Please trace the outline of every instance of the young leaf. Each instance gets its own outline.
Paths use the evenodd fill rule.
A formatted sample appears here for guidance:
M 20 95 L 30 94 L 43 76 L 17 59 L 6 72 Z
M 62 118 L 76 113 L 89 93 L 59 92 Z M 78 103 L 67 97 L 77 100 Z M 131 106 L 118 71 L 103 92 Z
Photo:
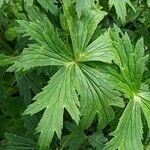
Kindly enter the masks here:
M 72 81 L 72 66 L 67 66 L 69 67 L 64 67 L 59 70 L 52 78 L 49 83 L 43 90 L 44 91 L 40 93 L 35 96 L 34 100 L 36 100 L 33 104 L 29 105 L 29 106 L 24 113 L 25 114 L 30 114 L 32 115 L 44 109 L 45 109 L 44 113 L 38 125 L 37 131 L 40 132 L 39 140 L 40 148 L 44 150 L 48 147 L 52 139 L 55 132 L 60 139 L 61 135 L 61 130 L 63 126 L 63 117 L 64 109 L 66 109 L 78 125 L 79 121 L 79 116 L 80 114 L 78 108 L 79 104 L 78 97 L 73 86 Z

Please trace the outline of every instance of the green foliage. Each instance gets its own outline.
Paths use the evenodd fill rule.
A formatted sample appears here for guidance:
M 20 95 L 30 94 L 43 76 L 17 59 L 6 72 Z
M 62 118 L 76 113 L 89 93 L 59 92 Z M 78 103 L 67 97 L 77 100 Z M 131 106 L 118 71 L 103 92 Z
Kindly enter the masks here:
M 5 150 L 31 150 L 35 149 L 44 150 L 57 149 L 84 150 L 140 150 L 149 149 L 150 143 L 150 93 L 149 88 L 150 82 L 149 51 L 150 47 L 148 38 L 150 34 L 149 30 L 150 24 L 148 13 L 150 12 L 149 1 L 140 2 L 136 0 L 110 0 L 106 1 L 96 0 L 50 0 L 30 0 L 13 0 L 11 1 L 0 1 L 0 8 L 0 87 L 0 147 Z
M 118 18 L 120 18 L 122 22 L 125 22 L 127 15 L 126 4 L 127 4 L 134 10 L 135 10 L 131 2 L 129 1 L 131 0 L 119 0 L 121 1 L 115 0 L 109 0 L 109 5 L 110 9 L 114 4 L 114 8 L 115 7 Z
M 6 141 L 4 145 L 6 150 L 21 150 L 19 149 L 24 150 L 32 150 L 30 149 L 34 150 L 37 150 L 38 148 L 36 144 L 33 140 L 18 136 L 14 134 L 12 134 L 6 133 L 5 135 Z

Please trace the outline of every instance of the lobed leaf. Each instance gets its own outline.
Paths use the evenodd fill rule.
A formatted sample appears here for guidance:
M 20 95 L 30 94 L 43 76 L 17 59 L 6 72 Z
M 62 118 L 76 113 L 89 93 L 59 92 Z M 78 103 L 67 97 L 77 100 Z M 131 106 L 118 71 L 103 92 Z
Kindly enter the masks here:
M 37 132 L 40 132 L 39 140 L 40 148 L 43 150 L 47 148 L 53 137 L 55 132 L 60 139 L 61 135 L 61 130 L 63 127 L 63 118 L 64 108 L 68 111 L 72 118 L 78 125 L 79 121 L 79 117 L 80 113 L 78 109 L 79 104 L 78 97 L 73 86 L 72 81 L 72 67 L 70 66 L 68 67 L 62 67 L 52 78 L 49 83 L 43 90 L 44 91 L 40 93 L 35 96 L 34 100 L 36 100 L 33 104 L 29 105 L 29 106 L 24 113 L 25 114 L 30 114 L 32 115 L 44 109 L 45 109 L 44 113 L 39 123 L 37 128 Z
M 144 56 L 144 44 L 143 39 L 138 40 L 136 45 L 137 46 L 133 47 L 129 37 L 127 33 L 123 34 L 117 26 L 115 26 L 115 31 L 111 33 L 111 35 L 113 42 L 114 47 L 116 51 L 114 54 L 115 56 L 115 62 L 119 67 L 122 80 L 123 83 L 127 84 L 130 89 L 132 95 L 132 97 L 134 93 L 138 92 L 138 91 L 140 87 L 143 73 L 145 69 L 145 64 L 149 56 Z M 120 33 L 122 37 L 120 39 Z M 116 83 L 117 84 L 118 80 Z

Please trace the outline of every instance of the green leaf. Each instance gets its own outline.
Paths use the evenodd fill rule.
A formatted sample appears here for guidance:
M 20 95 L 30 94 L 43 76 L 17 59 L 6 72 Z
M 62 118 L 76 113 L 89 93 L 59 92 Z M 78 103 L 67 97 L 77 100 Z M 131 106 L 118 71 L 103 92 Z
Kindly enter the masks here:
M 82 13 L 83 10 L 86 9 L 90 8 L 94 3 L 93 4 L 93 0 L 81 0 L 83 1 L 79 0 L 76 0 L 76 11 L 79 18 L 81 17 Z
M 144 56 L 144 44 L 143 39 L 138 40 L 136 45 L 133 47 L 130 40 L 129 36 L 126 34 L 128 33 L 124 34 L 120 31 L 120 29 L 115 26 L 115 32 L 112 33 L 111 36 L 114 43 L 114 47 L 116 50 L 116 58 L 115 63 L 119 66 L 119 70 L 117 69 L 113 66 L 107 66 L 102 69 L 107 70 L 105 73 L 109 73 L 110 77 L 109 81 L 113 84 L 115 85 L 116 83 L 116 88 L 124 93 L 127 98 L 129 98 L 130 101 L 126 107 L 125 111 L 121 117 L 118 125 L 117 128 L 111 135 L 115 137 L 106 144 L 105 150 L 117 150 L 115 149 L 122 150 L 132 149 L 139 150 L 143 150 L 142 137 L 143 132 L 142 128 L 143 128 L 141 117 L 141 107 L 143 111 L 149 126 L 149 114 L 148 116 L 150 109 L 149 104 L 149 100 L 150 96 L 149 92 L 144 92 L 140 91 L 143 73 L 145 69 L 145 63 L 147 59 L 147 56 Z
M 64 67 L 59 70 L 52 78 L 49 83 L 43 90 L 44 91 L 35 96 L 34 100 L 36 100 L 33 104 L 29 105 L 29 106 L 24 113 L 25 114 L 30 114 L 32 115 L 44 109 L 45 109 L 44 113 L 38 125 L 37 131 L 40 132 L 39 140 L 40 148 L 43 150 L 47 148 L 52 139 L 55 132 L 60 139 L 61 135 L 61 130 L 63 127 L 63 118 L 64 108 L 68 111 L 72 118 L 78 125 L 79 120 L 79 116 L 80 114 L 78 108 L 79 104 L 78 97 L 73 86 L 72 81 L 72 66 L 67 66 L 69 67 Z
M 4 0 L 1 0 L 0 3 L 0 9 L 2 7 Z
M 20 57 L 12 57 L 1 54 L 0 57 L 0 66 L 5 66 L 13 64 L 16 60 L 17 62 L 17 59 Z
M 38 19 L 37 22 L 30 22 L 22 20 L 18 21 L 20 24 L 22 32 L 26 32 L 29 35 L 37 42 L 36 44 L 32 44 L 27 48 L 25 48 L 19 60 L 12 66 L 7 70 L 10 71 L 15 71 L 28 70 L 34 67 L 40 66 L 57 65 L 63 65 L 67 63 L 69 61 L 71 61 L 71 53 L 66 47 L 63 42 L 59 37 L 56 31 L 54 31 L 54 28 L 47 18 L 45 18 L 41 23 Z
M 146 119 L 148 124 L 149 129 L 150 127 L 150 115 L 149 117 L 150 111 L 150 92 L 142 92 L 138 93 L 138 96 L 136 97 L 140 104 Z
M 44 0 L 40 1 L 42 0 L 37 0 L 42 7 L 48 11 L 48 9 L 51 13 L 56 15 L 58 12 L 58 8 L 54 3 L 55 0 Z
M 7 141 L 4 145 L 4 147 L 5 145 L 4 150 L 38 150 L 37 144 L 32 140 L 27 138 L 22 137 L 11 133 L 5 133 L 5 137 Z
M 150 92 L 146 92 L 140 91 L 137 95 L 136 94 L 132 100 L 131 99 L 125 110 L 119 122 L 117 129 L 110 135 L 115 136 L 113 139 L 106 144 L 105 150 L 116 150 L 116 149 L 120 150 L 135 149 L 140 150 L 144 150 L 143 145 L 141 141 L 143 139 L 142 136 L 143 133 L 142 128 L 143 128 L 141 118 L 141 109 L 142 109 L 148 124 L 149 129 L 150 127 L 150 120 L 149 116 L 150 112 Z
M 135 12 L 135 10 L 131 2 L 129 1 L 131 0 L 109 0 L 109 4 L 110 8 L 114 5 L 114 7 L 115 7 L 118 18 L 120 18 L 123 23 L 126 21 L 127 12 L 126 9 L 126 4 L 128 4 Z
M 72 124 L 69 122 L 67 122 L 66 125 L 67 130 L 71 131 L 70 132 L 70 134 L 65 136 L 64 137 L 62 140 L 61 148 L 60 149 L 68 148 L 70 150 L 76 150 L 80 149 L 83 145 L 87 137 L 82 128 L 79 127 L 74 124 Z
M 146 56 L 144 56 L 144 43 L 142 37 L 141 39 L 137 41 L 137 43 L 135 47 L 133 47 L 130 39 L 127 33 L 123 34 L 117 26 L 115 26 L 115 30 L 112 32 L 111 33 L 111 39 L 112 37 L 114 47 L 116 51 L 114 54 L 115 56 L 115 63 L 119 66 L 120 70 L 120 75 L 114 70 L 110 71 L 109 69 L 109 73 L 113 75 L 114 80 L 111 81 L 115 81 L 116 79 L 116 84 L 120 84 L 121 85 L 122 83 L 126 84 L 126 88 L 125 86 L 123 93 L 125 91 L 127 91 L 127 89 L 130 89 L 127 95 L 129 96 L 133 96 L 136 92 L 137 93 L 140 87 L 143 73 L 145 69 L 145 62 L 147 61 L 148 55 Z M 121 37 L 120 39 L 120 35 L 121 33 Z M 119 86 L 118 89 L 120 88 Z M 122 87 L 121 89 L 123 89 Z
M 111 43 L 110 37 L 108 32 L 105 32 L 104 34 L 100 36 L 87 47 L 84 52 L 80 54 L 80 60 L 81 62 L 96 61 L 100 61 L 110 63 L 112 63 L 110 62 L 116 58 L 113 57 L 114 55 L 113 49 L 114 50 Z
M 24 0 L 27 6 L 32 6 L 34 1 L 35 0 Z
M 147 4 L 150 8 L 150 0 L 147 0 Z
M 46 19 L 47 19 L 44 13 L 42 11 L 41 12 L 39 8 L 33 5 L 34 6 L 25 6 L 25 8 L 28 14 L 28 16 L 31 22 L 35 22 L 36 23 L 41 22 L 42 23 L 43 22 L 43 18 Z
M 25 48 L 19 59 L 10 67 L 9 67 L 7 71 L 11 71 L 10 72 L 14 71 L 18 72 L 21 71 L 25 71 L 35 67 L 43 66 L 56 65 L 64 65 L 68 63 L 68 60 L 63 58 L 58 54 L 60 53 L 56 54 L 52 53 L 50 48 L 46 47 L 43 47 L 46 45 L 40 46 L 36 44 L 32 44 L 34 45 L 31 45 L 27 48 Z
M 88 140 L 90 144 L 91 144 L 94 149 L 98 150 L 102 150 L 102 149 L 104 146 L 104 142 L 107 142 L 107 138 L 105 138 L 102 132 L 103 131 L 96 131 L 96 132 L 89 136 L 88 135 Z
M 80 65 L 79 67 L 76 67 L 76 77 L 79 83 L 75 86 L 78 86 L 78 90 L 80 95 L 81 107 L 81 113 L 82 115 L 81 124 L 84 128 L 88 128 L 91 124 L 96 114 L 98 115 L 99 125 L 102 129 L 103 128 L 113 119 L 114 115 L 114 113 L 112 108 L 110 105 L 118 106 L 120 107 L 124 107 L 124 104 L 122 100 L 119 96 L 120 96 L 120 93 L 114 90 L 113 91 L 114 87 L 108 83 L 106 77 L 105 79 L 105 74 L 103 74 L 96 70 L 84 65 Z
M 117 150 L 115 149 L 122 150 L 143 150 L 143 145 L 141 141 L 142 137 L 143 129 L 142 131 L 143 126 L 142 125 L 141 114 L 141 110 L 139 102 L 135 99 L 129 102 L 123 114 L 120 119 L 119 123 L 116 130 L 112 133 L 110 134 L 115 137 L 109 141 L 106 145 L 104 149 L 105 150 Z
M 96 29 L 98 24 L 104 17 L 107 13 L 98 9 L 93 3 L 89 5 L 87 6 L 89 7 L 83 7 L 81 13 L 80 11 L 81 15 L 80 19 L 79 17 L 78 17 L 76 12 L 73 6 L 73 1 L 67 0 L 63 0 L 63 5 L 64 15 L 70 32 L 73 48 L 74 55 L 75 59 L 79 60 L 78 59 L 78 55 L 79 56 L 81 52 L 85 50 L 93 34 Z
M 32 100 L 31 95 L 30 85 L 29 82 L 30 82 L 26 75 L 24 75 L 24 76 L 18 73 L 15 73 L 16 81 L 17 79 L 17 84 L 19 88 L 20 97 L 24 100 L 24 103 L 26 106 L 30 104 L 31 102 L 31 98 Z

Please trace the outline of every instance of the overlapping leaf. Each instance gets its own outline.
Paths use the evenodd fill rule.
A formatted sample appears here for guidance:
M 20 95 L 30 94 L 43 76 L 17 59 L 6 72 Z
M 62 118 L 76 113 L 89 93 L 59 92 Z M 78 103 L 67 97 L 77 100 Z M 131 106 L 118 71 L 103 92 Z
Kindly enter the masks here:
M 122 83 L 126 85 L 124 89 L 125 90 L 126 88 L 129 89 L 130 93 L 131 94 L 127 93 L 125 94 L 134 96 L 134 93 L 137 93 L 140 87 L 143 73 L 145 69 L 145 63 L 148 57 L 148 55 L 146 56 L 144 56 L 144 44 L 143 39 L 138 40 L 136 45 L 137 46 L 133 47 L 129 37 L 126 32 L 125 36 L 115 25 L 115 31 L 113 32 L 111 32 L 111 39 L 112 37 L 114 47 L 116 51 L 115 54 L 115 63 L 119 66 L 120 72 L 120 74 L 117 74 L 117 71 L 114 70 L 110 71 L 109 69 L 109 73 L 113 75 L 111 76 L 116 78 L 116 80 L 115 84 L 122 84 Z M 122 38 L 119 37 L 119 34 L 121 34 Z
M 140 92 L 132 99 L 131 100 L 127 106 L 119 122 L 117 129 L 112 133 L 110 134 L 115 137 L 109 142 L 107 144 L 104 150 L 117 150 L 115 149 L 122 150 L 132 149 L 135 150 L 144 150 L 144 148 L 141 140 L 143 139 L 143 135 L 142 137 L 143 131 L 143 127 L 141 117 L 141 110 L 142 110 L 144 114 L 147 121 L 149 128 L 150 126 L 150 120 L 149 116 L 150 110 L 150 92 Z
M 137 150 L 135 149 L 142 150 L 143 150 L 143 145 L 141 141 L 143 132 L 142 127 L 143 129 L 141 118 L 141 107 L 143 111 L 149 124 L 148 112 L 150 111 L 149 104 L 149 93 L 147 93 L 139 92 L 141 84 L 142 77 L 145 67 L 145 62 L 147 58 L 148 57 L 144 57 L 144 48 L 143 39 L 139 40 L 134 49 L 129 38 L 127 34 L 122 34 L 117 27 L 115 27 L 116 29 L 114 33 L 113 31 L 112 38 L 114 42 L 115 40 L 114 46 L 116 50 L 116 58 L 115 63 L 118 64 L 120 70 L 115 69 L 111 67 L 106 67 L 110 75 L 110 79 L 112 83 L 117 85 L 115 86 L 124 93 L 126 94 L 124 95 L 130 99 L 130 100 L 119 122 L 117 129 L 111 134 L 115 137 L 107 143 L 105 149 L 110 150 L 117 150 L 115 149 L 123 150 L 130 149 Z M 119 33 L 121 33 L 121 36 L 120 38 Z
M 37 130 L 40 134 L 39 139 L 40 149 L 44 150 L 48 147 L 55 133 L 56 133 L 59 138 L 61 137 L 61 130 L 63 126 L 63 118 L 64 108 L 68 111 L 72 118 L 78 125 L 80 113 L 78 107 L 80 104 L 78 100 L 78 96 L 75 90 L 80 94 L 81 108 L 81 112 L 82 118 L 80 124 L 86 128 L 90 126 L 96 114 L 98 116 L 99 126 L 103 128 L 113 119 L 114 113 L 111 105 L 123 107 L 124 105 L 119 93 L 115 91 L 115 87 L 106 80 L 108 80 L 103 73 L 101 73 L 90 67 L 86 64 L 92 61 L 100 61 L 110 63 L 114 58 L 115 52 L 111 44 L 108 32 L 105 33 L 94 41 L 89 44 L 92 36 L 98 24 L 106 14 L 106 12 L 99 10 L 94 3 L 91 3 L 81 9 L 81 16 L 77 15 L 73 2 L 74 1 L 64 0 L 63 3 L 64 15 L 70 34 L 72 42 L 72 50 L 67 47 L 59 37 L 53 26 L 49 21 L 47 17 L 39 13 L 37 15 L 29 16 L 31 21 L 18 21 L 21 27 L 21 32 L 25 33 L 30 36 L 34 43 L 25 48 L 18 61 L 13 66 L 8 69 L 11 71 L 18 71 L 27 70 L 39 66 L 60 65 L 64 65 L 51 79 L 48 85 L 44 88 L 42 92 L 36 95 L 34 99 L 36 101 L 27 108 L 24 114 L 30 114 L 32 115 L 44 109 L 45 109 L 44 113 L 39 123 Z M 38 11 L 30 11 L 36 13 Z

